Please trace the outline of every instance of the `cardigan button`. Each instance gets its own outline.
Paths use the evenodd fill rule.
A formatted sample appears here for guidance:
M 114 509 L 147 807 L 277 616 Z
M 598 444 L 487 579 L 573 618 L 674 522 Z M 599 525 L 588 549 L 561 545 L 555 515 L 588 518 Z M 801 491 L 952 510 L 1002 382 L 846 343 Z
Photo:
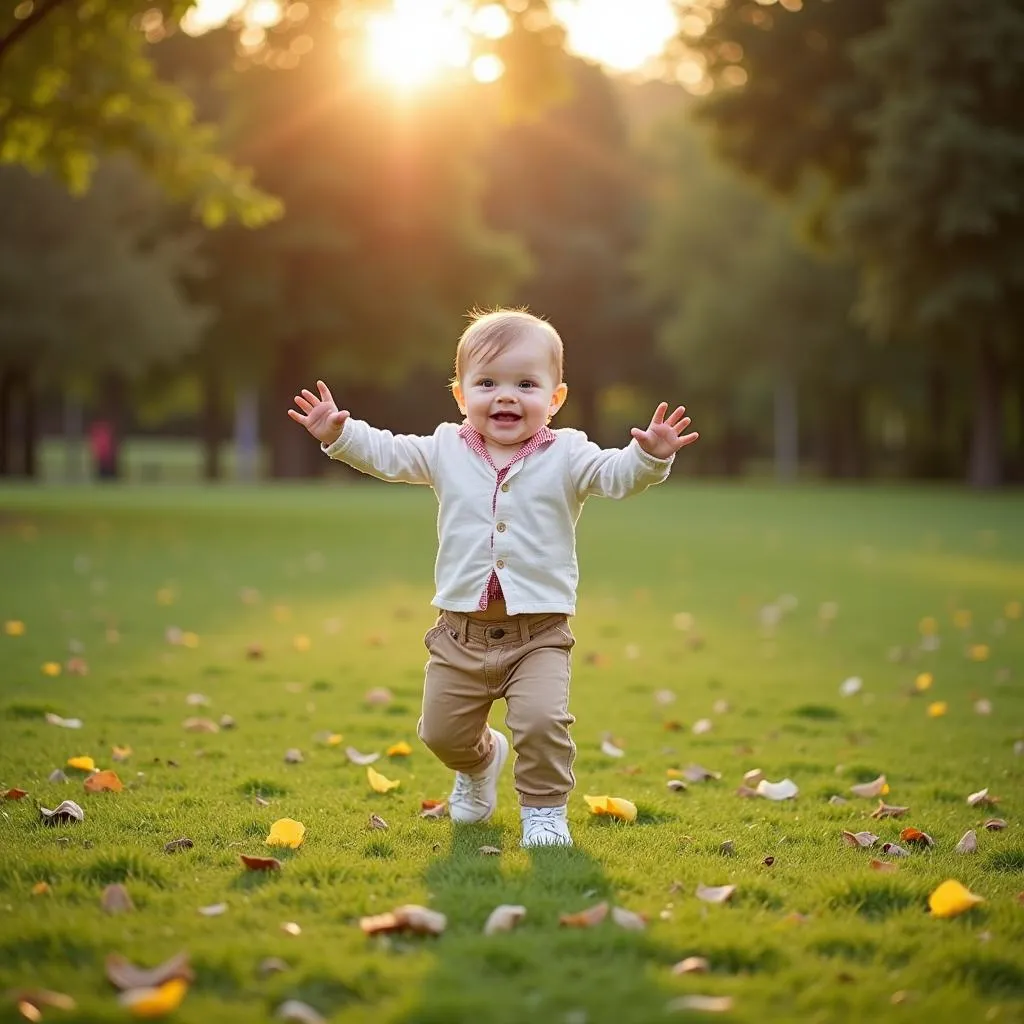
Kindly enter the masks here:
M 498 569 L 501 569 L 505 567 L 505 563 L 503 559 L 498 559 L 495 564 Z
M 499 522 L 496 527 L 498 532 L 506 532 L 506 524 L 503 522 Z
M 510 484 L 508 483 L 502 483 L 501 488 L 502 492 L 506 492 L 507 493 L 510 489 Z

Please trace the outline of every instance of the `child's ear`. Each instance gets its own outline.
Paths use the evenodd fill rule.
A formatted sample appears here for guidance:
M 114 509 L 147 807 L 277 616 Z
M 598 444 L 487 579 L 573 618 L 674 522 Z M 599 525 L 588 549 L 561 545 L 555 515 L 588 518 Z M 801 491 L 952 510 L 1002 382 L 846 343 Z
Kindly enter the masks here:
M 452 384 L 451 390 L 454 398 L 462 415 L 466 415 L 466 409 L 463 392 L 458 382 Z
M 566 400 L 568 392 L 567 385 L 563 382 L 558 386 L 553 394 L 549 407 L 548 414 L 549 418 L 553 417 L 560 409 Z

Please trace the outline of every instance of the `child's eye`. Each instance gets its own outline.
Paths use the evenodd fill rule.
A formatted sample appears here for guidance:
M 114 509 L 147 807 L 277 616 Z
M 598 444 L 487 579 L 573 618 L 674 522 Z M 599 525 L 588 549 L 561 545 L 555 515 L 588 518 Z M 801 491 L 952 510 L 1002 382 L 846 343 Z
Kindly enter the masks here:
M 493 387 L 493 380 L 489 378 L 484 378 L 479 381 L 479 385 L 485 387 Z
M 520 382 L 520 387 L 528 389 L 532 388 L 536 386 L 534 382 L 526 380 Z

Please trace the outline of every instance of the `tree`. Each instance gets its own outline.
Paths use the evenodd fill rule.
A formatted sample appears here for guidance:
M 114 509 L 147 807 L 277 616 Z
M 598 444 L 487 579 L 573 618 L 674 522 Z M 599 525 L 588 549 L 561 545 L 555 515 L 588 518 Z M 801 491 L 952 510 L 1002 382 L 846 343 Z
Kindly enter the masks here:
M 840 223 L 841 234 L 864 268 L 863 315 L 874 330 L 886 339 L 908 334 L 925 339 L 940 359 L 972 367 L 972 434 L 968 478 L 977 487 L 992 487 L 1001 481 L 1006 377 L 1021 359 L 1024 316 L 1024 208 L 1021 203 L 1024 159 L 1024 5 L 1018 0 L 993 1 L 981 9 L 968 0 L 902 0 L 892 8 L 889 24 L 856 47 L 856 61 L 868 80 L 885 91 L 886 99 L 867 123 L 871 145 L 865 180 L 845 198 Z

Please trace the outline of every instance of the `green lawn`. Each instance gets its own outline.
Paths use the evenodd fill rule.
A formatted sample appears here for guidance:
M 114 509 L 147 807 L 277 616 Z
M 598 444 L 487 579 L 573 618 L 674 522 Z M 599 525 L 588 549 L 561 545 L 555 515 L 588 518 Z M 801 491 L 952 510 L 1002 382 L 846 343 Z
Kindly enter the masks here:
M 510 771 L 494 822 L 454 832 L 449 821 L 420 819 L 420 800 L 446 796 L 450 775 L 415 739 L 431 590 L 434 508 L 429 491 L 370 484 L 250 489 L 55 488 L 0 490 L 0 621 L 24 622 L 24 636 L 0 635 L 0 788 L 21 787 L 29 797 L 0 802 L 0 989 L 45 986 L 74 996 L 77 1011 L 45 1010 L 45 1020 L 104 1022 L 127 1019 L 102 966 L 112 951 L 149 967 L 185 949 L 197 977 L 173 1020 L 198 1024 L 266 1021 L 287 998 L 305 1000 L 332 1021 L 598 1024 L 707 1017 L 665 1007 L 687 993 L 733 997 L 733 1021 L 1024 1021 L 1024 760 L 1013 748 L 1024 735 L 1024 621 L 1013 616 L 1024 596 L 1024 499 L 932 489 L 791 489 L 674 484 L 625 503 L 591 501 L 580 525 L 581 586 L 573 687 L 578 787 L 569 807 L 576 848 L 522 852 Z M 442 937 L 366 938 L 358 919 L 406 903 L 423 903 L 449 916 Z M 280 817 L 303 821 L 307 838 L 275 874 L 246 873 L 238 855 L 274 853 L 263 840 Z M 559 915 L 607 901 L 648 917 L 647 930 L 559 928 Z M 78 754 L 119 772 L 124 792 L 86 794 L 80 776 L 50 784 L 48 775 Z M 377 796 L 343 749 L 380 750 L 406 739 L 414 753 L 375 765 L 401 788 Z M 930 833 L 936 848 L 900 859 L 895 873 L 873 871 L 869 861 L 908 824 Z M 930 891 L 954 877 L 986 901 L 958 918 L 938 919 L 925 912 Z M 796 800 L 741 799 L 735 790 L 749 768 L 800 786 Z M 853 797 L 848 787 L 886 773 L 890 802 L 911 808 L 901 820 L 871 820 L 876 801 Z M 588 816 L 583 793 L 629 797 L 641 811 L 634 825 Z M 514 932 L 484 938 L 482 924 L 500 903 L 525 904 L 528 916 Z M 70 797 L 85 807 L 85 823 L 47 829 L 36 811 Z M 666 771 L 697 762 L 723 778 L 670 792 Z M 124 881 L 136 910 L 112 917 L 99 907 L 105 885 Z M 213 735 L 184 730 L 185 718 L 230 714 L 238 725 Z M 76 641 L 89 674 L 45 675 L 44 662 L 67 663 Z M 731 902 L 711 906 L 695 897 L 698 884 L 737 886 Z M 874 850 L 849 849 L 841 832 L 871 829 L 882 838 Z M 671 967 L 686 956 L 706 956 L 711 973 L 675 976 Z M 994 809 L 968 807 L 966 796 L 987 786 L 1001 801 Z M 936 619 L 939 649 L 921 650 L 921 621 Z M 85 720 L 78 732 L 45 723 L 46 710 Z M 960 856 L 952 849 L 967 829 L 977 829 L 978 853 Z M 261 978 L 259 963 L 280 956 L 289 969 Z M 605 732 L 627 751 L 619 760 L 600 751 Z M 364 701 L 374 686 L 393 691 L 389 706 Z M 767 605 L 783 609 L 770 636 L 761 619 Z M 170 855 L 163 844 L 186 835 L 195 847 Z M 844 698 L 840 683 L 861 676 L 862 692 Z M 1007 819 L 1005 832 L 980 827 L 993 814 Z M 194 646 L 168 642 L 167 629 L 183 630 Z M 112 763 L 113 745 L 132 747 L 129 761 Z M 935 679 L 928 693 L 912 694 L 922 672 Z M 228 911 L 208 918 L 197 909 L 224 901 Z M 367 827 L 371 812 L 387 820 L 387 832 Z M 21 1020 L 8 997 L 0 1021 Z M 285 764 L 288 748 L 300 748 L 303 763 Z M 822 622 L 824 603 L 835 602 L 835 620 Z

